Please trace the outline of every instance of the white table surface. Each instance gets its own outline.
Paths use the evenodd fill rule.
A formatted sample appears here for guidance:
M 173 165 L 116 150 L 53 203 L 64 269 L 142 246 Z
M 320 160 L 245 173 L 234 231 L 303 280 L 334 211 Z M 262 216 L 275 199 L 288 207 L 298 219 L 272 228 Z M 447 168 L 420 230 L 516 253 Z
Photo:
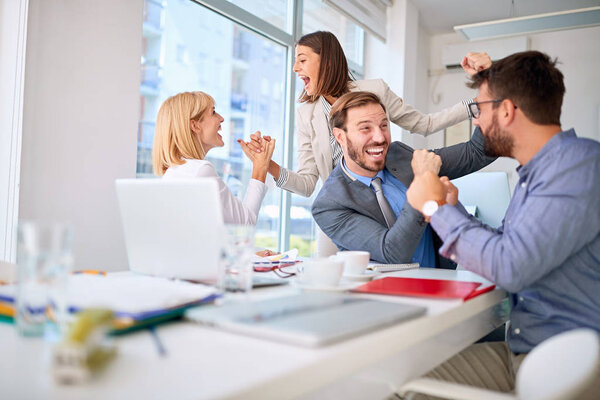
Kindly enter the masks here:
M 119 354 L 104 370 L 87 383 L 75 386 L 64 386 L 54 383 L 50 373 L 51 344 L 39 339 L 19 337 L 12 325 L 0 323 L 0 399 L 159 399 L 171 398 L 184 399 L 226 398 L 267 399 L 303 398 L 314 399 L 343 399 L 384 398 L 405 381 L 421 375 L 505 322 L 508 315 L 506 292 L 497 289 L 465 302 L 458 300 L 438 300 L 392 296 L 358 295 L 387 301 L 422 305 L 428 308 L 427 315 L 336 344 L 318 349 L 303 348 L 225 332 L 186 322 L 180 322 L 158 326 L 157 331 L 167 351 L 167 357 L 160 357 L 151 336 L 147 330 L 118 337 L 116 341 Z M 397 276 L 464 280 L 486 282 L 481 278 L 467 271 L 422 269 L 386 274 Z M 275 297 L 300 291 L 292 286 L 253 290 L 252 298 Z

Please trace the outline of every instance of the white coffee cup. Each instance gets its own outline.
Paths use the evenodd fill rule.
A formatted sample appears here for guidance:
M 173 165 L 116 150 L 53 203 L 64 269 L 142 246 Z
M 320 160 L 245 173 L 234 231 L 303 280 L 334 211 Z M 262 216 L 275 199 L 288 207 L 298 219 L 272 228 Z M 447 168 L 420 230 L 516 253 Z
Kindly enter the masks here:
M 309 259 L 297 265 L 297 282 L 304 285 L 317 286 L 336 286 L 338 285 L 344 270 L 344 264 L 342 260 L 335 257 L 331 257 L 329 258 L 323 258 Z
M 358 275 L 364 273 L 368 265 L 370 258 L 370 253 L 366 251 L 339 251 L 335 256 L 344 261 L 344 273 L 350 275 Z

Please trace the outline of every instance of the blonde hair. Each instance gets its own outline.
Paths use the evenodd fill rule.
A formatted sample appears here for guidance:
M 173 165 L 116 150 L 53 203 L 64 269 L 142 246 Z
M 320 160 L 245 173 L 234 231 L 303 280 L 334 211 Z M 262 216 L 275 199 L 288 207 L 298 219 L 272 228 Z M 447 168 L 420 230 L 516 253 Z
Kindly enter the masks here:
M 184 92 L 170 97 L 164 101 L 160 108 L 157 116 L 153 146 L 153 167 L 155 175 L 162 176 L 170 166 L 183 164 L 185 159 L 203 159 L 206 154 L 200 141 L 190 129 L 190 120 L 201 120 L 206 111 L 212 109 L 215 103 L 211 96 L 201 91 L 194 92 Z

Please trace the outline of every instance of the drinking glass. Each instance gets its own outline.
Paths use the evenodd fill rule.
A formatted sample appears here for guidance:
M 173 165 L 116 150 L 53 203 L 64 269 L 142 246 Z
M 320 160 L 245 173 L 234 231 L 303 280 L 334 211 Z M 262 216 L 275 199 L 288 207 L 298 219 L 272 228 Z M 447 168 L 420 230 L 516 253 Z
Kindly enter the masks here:
M 24 336 L 41 336 L 45 330 L 60 334 L 65 327 L 67 316 L 67 285 L 68 275 L 72 266 L 72 229 L 68 224 L 28 221 L 19 222 L 17 250 L 18 278 L 16 302 L 16 325 L 19 333 Z
M 227 291 L 248 293 L 252 288 L 253 265 L 254 251 L 254 226 L 240 225 L 226 225 L 225 231 L 220 266 L 218 286 L 221 291 L 225 292 Z

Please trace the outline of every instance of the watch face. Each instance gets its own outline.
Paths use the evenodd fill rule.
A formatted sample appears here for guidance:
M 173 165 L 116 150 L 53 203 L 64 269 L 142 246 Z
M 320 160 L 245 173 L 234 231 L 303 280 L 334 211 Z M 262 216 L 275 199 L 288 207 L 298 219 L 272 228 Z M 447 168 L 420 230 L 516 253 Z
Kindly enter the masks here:
M 438 210 L 439 206 L 437 202 L 432 200 L 428 200 L 423 206 L 422 212 L 426 217 L 430 217 Z

